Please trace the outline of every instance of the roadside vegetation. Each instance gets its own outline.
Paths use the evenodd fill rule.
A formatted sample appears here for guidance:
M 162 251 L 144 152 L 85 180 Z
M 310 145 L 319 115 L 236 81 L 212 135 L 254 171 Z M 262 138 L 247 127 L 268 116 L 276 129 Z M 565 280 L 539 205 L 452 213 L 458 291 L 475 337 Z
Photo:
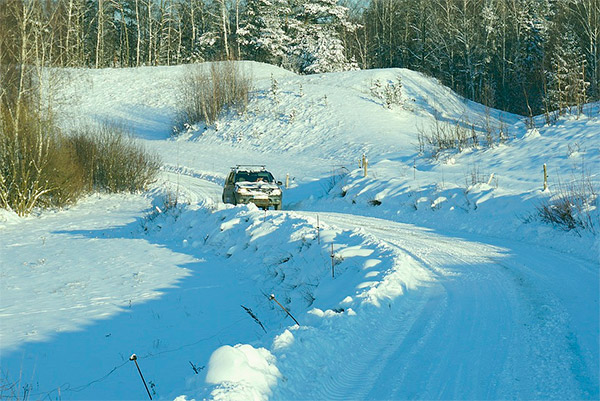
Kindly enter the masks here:
M 463 118 L 457 121 L 439 121 L 441 120 L 433 116 L 431 123 L 427 126 L 418 127 L 418 135 L 417 137 L 419 154 L 431 157 L 437 159 L 443 151 L 454 151 L 459 153 L 467 149 L 487 149 L 507 142 L 510 138 L 510 132 L 504 122 L 493 123 L 489 114 L 489 108 L 487 108 L 486 118 L 478 123 L 472 123 L 467 118 Z
M 241 114 L 246 111 L 252 86 L 251 77 L 241 70 L 240 65 L 232 61 L 221 61 L 223 62 L 190 65 L 186 74 L 181 82 L 181 92 L 183 98 L 175 126 L 176 131 L 180 132 L 190 125 L 199 122 L 203 122 L 207 125 L 214 124 L 223 113 L 230 110 L 234 110 Z
M 597 213 L 592 212 L 598 208 L 598 192 L 588 174 L 583 174 L 582 177 L 572 179 L 568 182 L 559 181 L 550 192 L 549 198 L 540 203 L 537 207 L 537 213 L 541 221 L 567 231 L 573 230 L 578 233 L 583 230 L 596 234 L 600 223 Z
M 147 189 L 148 185 L 153 182 L 160 168 L 160 160 L 158 155 L 149 153 L 135 139 L 126 127 L 113 123 L 106 123 L 98 127 L 89 127 L 79 130 L 69 137 L 70 144 L 74 149 L 78 164 L 83 174 L 85 183 L 89 190 L 116 192 L 134 192 Z
M 61 132 L 51 120 L 26 107 L 22 108 L 19 120 L 12 119 L 8 110 L 3 106 L 0 121 L 0 207 L 15 212 L 21 216 L 28 215 L 36 208 L 63 207 L 94 191 L 119 192 L 133 192 L 146 189 L 158 174 L 160 163 L 158 156 L 146 152 L 122 127 L 106 124 L 99 128 L 80 130 L 71 135 Z

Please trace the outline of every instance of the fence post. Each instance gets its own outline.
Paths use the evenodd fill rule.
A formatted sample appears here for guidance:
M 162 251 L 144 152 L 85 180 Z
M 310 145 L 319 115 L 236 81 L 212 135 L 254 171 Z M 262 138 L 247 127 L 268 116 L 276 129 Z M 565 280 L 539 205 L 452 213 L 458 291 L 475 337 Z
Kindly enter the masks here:
M 543 176 L 544 178 L 543 189 L 545 192 L 548 188 L 547 181 L 547 168 L 545 162 L 543 165 Z
M 330 258 L 331 256 L 331 262 L 332 278 L 335 278 L 335 259 L 334 246 L 332 242 L 331 247 L 331 253 Z
M 289 173 L 287 173 L 286 176 L 285 184 L 285 188 L 288 189 L 289 187 Z
M 320 244 L 320 228 L 319 215 L 317 215 L 317 234 L 318 244 Z
M 152 397 L 150 392 L 146 384 L 146 382 L 143 376 L 139 366 L 137 362 L 137 358 L 136 354 L 132 354 L 129 359 L 135 362 L 135 364 L 142 380 L 146 390 L 151 401 L 152 399 Z
M 269 299 L 275 301 L 281 308 L 283 310 L 287 313 L 287 315 L 291 317 L 298 326 L 300 326 L 299 322 L 294 318 L 291 314 L 282 304 L 277 301 L 274 294 L 270 294 L 270 295 Z
M 363 154 L 362 157 L 362 165 L 363 169 L 364 177 L 367 177 L 368 164 L 368 160 L 365 154 Z

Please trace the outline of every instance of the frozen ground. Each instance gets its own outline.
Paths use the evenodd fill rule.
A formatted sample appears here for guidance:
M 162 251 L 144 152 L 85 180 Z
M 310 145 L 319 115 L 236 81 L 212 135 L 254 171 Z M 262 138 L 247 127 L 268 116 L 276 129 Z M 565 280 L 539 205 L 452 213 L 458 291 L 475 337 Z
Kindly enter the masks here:
M 588 117 L 562 119 L 548 128 L 540 118 L 532 131 L 517 117 L 465 101 L 433 80 L 408 70 L 372 70 L 302 77 L 264 64 L 242 63 L 255 79 L 254 96 L 245 115 L 230 114 L 214 127 L 195 126 L 175 140 L 169 137 L 179 99 L 181 77 L 188 67 L 62 71 L 70 78 L 54 90 L 57 109 L 64 126 L 109 120 L 125 122 L 164 162 L 162 177 L 150 193 L 126 196 L 92 195 L 73 207 L 21 219 L 0 211 L 0 399 L 145 399 L 147 395 L 130 355 L 135 353 L 154 399 L 201 400 L 330 399 L 599 399 L 599 251 L 597 237 L 588 231 L 566 232 L 538 221 L 535 208 L 561 183 L 587 176 L 598 189 L 600 165 L 598 104 L 588 106 Z M 230 166 L 241 163 L 266 164 L 281 181 L 290 173 L 291 185 L 284 193 L 284 211 L 263 211 L 251 206 L 230 207 L 220 203 L 221 184 Z M 492 148 L 443 153 L 436 159 L 419 155 L 417 136 L 435 117 L 442 121 L 481 122 L 488 118 L 492 127 L 505 127 L 509 140 Z M 394 81 L 403 78 L 403 104 L 387 108 L 370 90 L 378 82 Z M 550 191 L 542 192 L 542 164 L 549 166 Z M 363 153 L 370 159 L 367 178 L 356 164 Z M 165 211 L 164 200 L 176 194 L 179 206 Z M 588 210 L 598 233 L 598 201 Z M 299 325 L 279 307 L 275 300 L 288 309 Z M 280 88 L 276 94 L 269 91 L 274 79 Z

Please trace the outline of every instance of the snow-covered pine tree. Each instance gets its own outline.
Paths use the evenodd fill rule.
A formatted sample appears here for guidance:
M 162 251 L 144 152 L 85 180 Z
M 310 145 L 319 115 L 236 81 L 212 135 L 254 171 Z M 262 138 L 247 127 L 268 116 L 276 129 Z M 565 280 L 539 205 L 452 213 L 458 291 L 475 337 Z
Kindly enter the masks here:
M 576 106 L 578 113 L 581 113 L 583 104 L 587 101 L 586 93 L 590 83 L 586 81 L 585 69 L 586 61 L 582 50 L 572 29 L 564 29 L 561 34 L 552 53 L 551 64 L 551 70 L 547 72 L 548 87 L 547 100 L 547 113 L 552 110 L 556 110 L 560 114 L 570 111 L 572 107 Z
M 341 30 L 351 31 L 358 27 L 348 19 L 348 9 L 338 4 L 337 0 L 294 0 L 292 8 L 293 18 L 288 26 L 290 35 L 293 39 L 290 49 L 294 57 L 293 68 L 302 73 L 318 73 L 358 69 L 358 64 L 354 60 L 349 61 L 345 54 L 345 50 L 340 35 Z
M 286 33 L 285 24 L 290 14 L 290 8 L 287 0 L 248 0 L 245 18 L 237 32 L 244 54 L 255 60 L 282 66 L 292 39 Z
M 534 110 L 539 110 L 542 106 L 539 102 L 543 96 L 542 89 L 538 83 L 544 78 L 544 62 L 547 53 L 551 12 L 548 1 L 543 0 L 520 0 L 519 10 L 512 10 L 512 38 L 510 59 L 512 63 L 510 67 L 510 84 L 518 90 L 511 94 L 514 99 L 521 93 L 526 104 L 527 114 L 531 117 Z

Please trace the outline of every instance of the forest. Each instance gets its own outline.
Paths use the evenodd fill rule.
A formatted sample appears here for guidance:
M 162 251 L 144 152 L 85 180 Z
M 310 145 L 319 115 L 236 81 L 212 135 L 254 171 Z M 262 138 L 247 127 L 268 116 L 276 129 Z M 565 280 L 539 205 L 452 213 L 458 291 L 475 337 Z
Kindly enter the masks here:
M 573 109 L 600 98 L 600 52 L 598 42 L 600 35 L 600 0 L 232 0 L 1 0 L 0 5 L 0 70 L 1 96 L 7 101 L 21 93 L 31 75 L 23 71 L 34 67 L 61 67 L 112 68 L 179 64 L 218 60 L 254 60 L 273 64 L 304 74 L 359 69 L 399 67 L 412 69 L 434 77 L 466 98 L 497 108 L 527 116 Z

